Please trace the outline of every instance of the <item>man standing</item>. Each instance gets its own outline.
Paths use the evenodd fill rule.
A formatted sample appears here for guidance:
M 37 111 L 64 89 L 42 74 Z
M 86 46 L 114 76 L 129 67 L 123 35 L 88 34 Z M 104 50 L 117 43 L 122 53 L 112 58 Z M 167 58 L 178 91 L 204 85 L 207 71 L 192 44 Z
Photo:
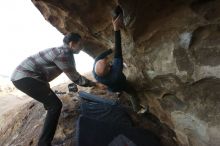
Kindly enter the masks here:
M 42 103 L 47 111 L 47 113 L 41 135 L 38 142 L 38 146 L 50 146 L 54 136 L 58 122 L 62 107 L 62 103 L 56 95 L 51 89 L 48 82 L 52 81 L 52 80 L 58 76 L 63 72 L 69 77 L 69 79 L 78 85 L 88 87 L 96 85 L 97 84 L 93 82 L 80 75 L 76 70 L 75 65 L 73 54 L 78 54 L 82 48 L 83 43 L 80 35 L 76 33 L 70 33 L 65 36 L 63 40 L 64 44 L 60 47 L 58 47 L 47 49 L 29 57 L 22 62 L 15 70 L 11 77 L 11 80 L 15 86 L 17 88 L 31 97 L 38 101 Z

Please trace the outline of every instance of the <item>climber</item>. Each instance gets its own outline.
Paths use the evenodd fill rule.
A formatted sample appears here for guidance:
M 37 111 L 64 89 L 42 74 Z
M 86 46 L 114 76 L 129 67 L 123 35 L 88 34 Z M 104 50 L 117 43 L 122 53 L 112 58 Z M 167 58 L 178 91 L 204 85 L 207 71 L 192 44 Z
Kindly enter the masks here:
M 130 94 L 131 96 L 130 100 L 132 104 L 134 111 L 138 111 L 140 108 L 138 104 L 137 103 L 137 98 L 135 90 L 134 90 L 126 80 L 126 78 L 124 74 L 123 73 L 123 61 L 121 43 L 121 38 L 120 29 L 124 27 L 123 20 L 123 16 L 122 9 L 118 6 L 117 6 L 113 13 L 114 15 L 112 21 L 115 34 L 115 43 L 114 58 L 112 64 L 109 61 L 107 56 L 111 54 L 114 51 L 111 49 L 109 49 L 96 57 L 95 60 L 93 67 L 93 75 L 96 80 L 101 83 L 107 86 L 108 90 L 112 92 L 119 92 L 124 91 Z
M 83 47 L 83 41 L 80 35 L 76 33 L 69 33 L 64 37 L 62 46 L 53 48 L 47 49 L 29 57 L 26 59 L 16 68 L 11 77 L 11 81 L 15 86 L 17 88 L 39 102 L 43 104 L 45 109 L 47 110 L 47 114 L 45 120 L 41 135 L 38 142 L 38 146 L 50 146 L 54 136 L 58 122 L 59 117 L 61 112 L 62 105 L 61 101 L 51 89 L 49 83 L 52 80 L 58 76 L 63 72 L 68 76 L 70 80 L 71 80 L 78 85 L 88 87 L 95 86 L 96 84 L 95 82 L 91 81 L 86 78 L 82 76 L 76 71 L 74 58 L 72 54 L 78 54 Z

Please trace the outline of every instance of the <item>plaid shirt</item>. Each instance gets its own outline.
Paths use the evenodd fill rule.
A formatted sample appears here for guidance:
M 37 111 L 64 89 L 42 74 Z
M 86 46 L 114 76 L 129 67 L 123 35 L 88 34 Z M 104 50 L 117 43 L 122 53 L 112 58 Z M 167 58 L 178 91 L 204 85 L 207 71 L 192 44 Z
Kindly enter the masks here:
M 69 49 L 67 45 L 64 45 L 60 47 L 52 48 L 41 51 L 38 53 L 29 57 L 26 59 L 16 68 L 11 77 L 11 81 L 15 81 L 24 78 L 29 77 L 46 82 L 50 82 L 51 81 L 58 76 L 63 72 L 68 76 L 70 80 L 71 80 L 75 83 L 82 86 L 86 86 L 90 81 L 84 77 L 79 74 L 76 70 L 75 65 L 75 61 L 73 56 L 73 52 Z

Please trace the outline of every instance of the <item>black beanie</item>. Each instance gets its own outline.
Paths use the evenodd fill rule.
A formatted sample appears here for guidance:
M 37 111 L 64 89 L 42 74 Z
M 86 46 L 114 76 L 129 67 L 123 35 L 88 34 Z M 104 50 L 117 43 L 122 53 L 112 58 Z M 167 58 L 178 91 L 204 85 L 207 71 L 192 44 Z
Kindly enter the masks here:
M 81 38 L 81 36 L 77 33 L 70 33 L 66 35 L 65 36 L 63 39 L 64 44 L 69 44 L 69 42 L 74 41 L 74 42 L 78 42 Z

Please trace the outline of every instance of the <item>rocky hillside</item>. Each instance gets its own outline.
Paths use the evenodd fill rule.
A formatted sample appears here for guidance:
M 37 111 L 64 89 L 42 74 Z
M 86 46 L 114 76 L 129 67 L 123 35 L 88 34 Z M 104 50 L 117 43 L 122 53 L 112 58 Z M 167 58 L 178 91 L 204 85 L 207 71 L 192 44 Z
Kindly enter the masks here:
M 86 41 L 85 48 L 85 52 L 94 57 L 100 52 L 106 49 L 114 46 L 113 28 L 111 22 L 111 12 L 117 4 L 120 4 L 124 12 L 124 16 L 125 28 L 122 32 L 122 40 L 124 60 L 127 66 L 124 71 L 128 79 L 139 92 L 142 105 L 148 105 L 151 113 L 156 116 L 159 122 L 167 126 L 167 128 L 172 130 L 173 135 L 168 135 L 166 138 L 175 140 L 179 145 L 186 146 L 218 146 L 220 143 L 220 135 L 218 131 L 220 131 L 220 118 L 219 114 L 220 110 L 220 71 L 220 38 L 219 40 L 220 32 L 220 1 L 216 0 L 135 0 L 95 0 L 91 1 L 87 0 L 66 0 L 62 1 L 52 0 L 32 0 L 33 4 L 37 7 L 44 17 L 49 22 L 61 32 L 65 34 L 69 32 L 78 32 Z M 28 123 L 22 122 L 20 124 L 22 130 L 17 132 L 35 130 L 33 128 L 28 127 Z M 27 105 L 26 109 L 37 108 L 36 103 L 35 106 Z M 30 115 L 35 110 L 27 110 L 26 115 Z M 10 132 L 14 130 L 7 129 L 4 133 Z M 147 126 L 142 120 L 141 124 Z M 20 141 L 25 141 L 21 136 Z M 16 139 L 16 133 L 12 139 Z M 34 119 L 28 119 L 24 116 L 27 121 Z M 18 112 L 26 111 L 22 109 Z M 72 120 L 76 115 L 72 115 Z M 32 133 L 39 133 L 32 131 Z
M 30 100 L 29 101 L 19 105 L 9 111 L 2 116 L 0 122 L 0 129 L 1 127 L 0 136 L 0 145 L 5 146 L 36 146 L 37 142 L 43 123 L 46 113 L 42 105 L 36 101 Z M 79 101 L 78 94 L 68 94 L 67 90 L 67 84 L 62 84 L 53 88 L 54 91 L 66 92 L 67 94 L 61 95 L 59 96 L 63 103 L 62 113 L 59 120 L 59 124 L 53 142 L 54 146 L 75 146 L 76 122 L 79 116 Z M 149 130 L 156 134 L 160 139 L 164 146 L 176 146 L 177 142 L 175 133 L 165 124 L 160 122 L 159 119 L 150 113 L 138 115 L 130 110 L 130 114 L 134 122 L 134 127 L 144 128 Z M 85 91 L 105 98 L 115 98 L 115 94 L 110 94 L 104 90 L 102 90 L 95 88 L 80 88 L 81 91 Z M 121 97 L 124 103 L 131 107 L 127 100 L 128 99 L 127 94 L 124 93 Z

